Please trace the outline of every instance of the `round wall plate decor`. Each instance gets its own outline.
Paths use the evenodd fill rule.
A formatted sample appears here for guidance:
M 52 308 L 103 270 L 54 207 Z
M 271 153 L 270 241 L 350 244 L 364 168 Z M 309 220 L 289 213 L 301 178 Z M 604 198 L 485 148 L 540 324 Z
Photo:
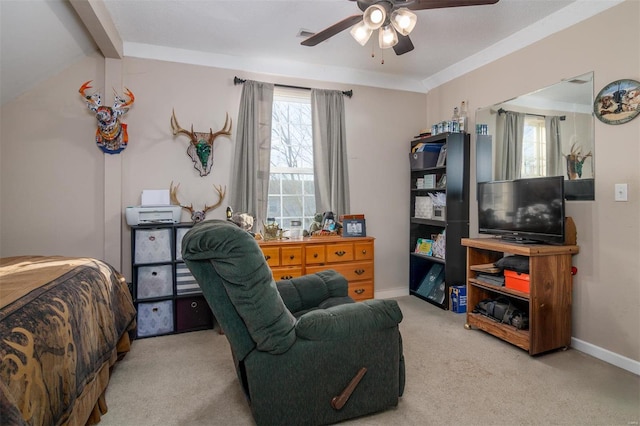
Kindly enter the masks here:
M 629 79 L 622 79 L 610 83 L 603 88 L 595 98 L 593 107 L 595 116 L 604 123 L 613 125 L 622 124 L 630 121 L 640 114 L 640 82 Z

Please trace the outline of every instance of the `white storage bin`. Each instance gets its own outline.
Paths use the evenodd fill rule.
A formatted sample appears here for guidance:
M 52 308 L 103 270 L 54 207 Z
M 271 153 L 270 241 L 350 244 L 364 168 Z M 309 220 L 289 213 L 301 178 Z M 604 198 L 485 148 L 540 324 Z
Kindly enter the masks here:
M 172 269 L 171 265 L 161 265 L 157 266 L 153 266 L 141 267 L 137 269 L 137 289 L 136 294 L 138 299 L 143 299 L 157 297 L 168 296 L 172 295 L 173 291 Z
M 173 301 L 171 300 L 147 303 L 138 303 L 137 332 L 138 337 L 146 337 L 170 333 L 174 332 L 173 309 Z
M 145 263 L 168 262 L 172 261 L 171 248 L 171 229 L 167 228 L 165 229 L 155 229 L 143 230 L 139 229 L 135 231 L 135 250 L 134 259 L 135 263 Z
M 177 228 L 176 229 L 176 249 L 175 253 L 176 257 L 176 260 L 182 260 L 182 240 L 184 236 L 191 228 L 185 227 L 179 227 Z

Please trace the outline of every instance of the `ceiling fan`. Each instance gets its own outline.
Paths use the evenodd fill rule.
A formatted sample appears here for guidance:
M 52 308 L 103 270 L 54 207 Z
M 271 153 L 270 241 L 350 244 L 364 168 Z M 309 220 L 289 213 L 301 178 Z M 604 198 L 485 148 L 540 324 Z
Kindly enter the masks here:
M 359 9 L 363 11 L 363 15 L 352 15 L 321 31 L 307 38 L 300 43 L 304 46 L 314 46 L 352 26 L 351 34 L 363 47 L 375 29 L 379 29 L 379 42 L 381 48 L 392 47 L 397 55 L 401 55 L 415 49 L 408 35 L 415 25 L 416 18 L 412 11 L 441 8 L 495 4 L 500 0 L 349 0 L 356 1 Z

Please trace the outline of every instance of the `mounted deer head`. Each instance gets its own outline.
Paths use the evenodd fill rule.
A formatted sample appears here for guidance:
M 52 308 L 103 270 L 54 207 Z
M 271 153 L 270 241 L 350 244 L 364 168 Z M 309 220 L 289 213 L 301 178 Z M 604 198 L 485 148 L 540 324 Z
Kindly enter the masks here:
M 225 196 L 226 192 L 226 187 L 223 189 L 221 185 L 219 186 L 213 185 L 219 197 L 219 201 L 211 206 L 205 205 L 203 211 L 195 211 L 193 208 L 193 204 L 187 205 L 181 204 L 177 197 L 177 191 L 179 187 L 179 183 L 174 187 L 171 181 L 170 188 L 170 199 L 173 204 L 178 205 L 191 213 L 191 218 L 194 223 L 200 222 L 204 220 L 207 212 L 212 210 L 220 206 Z
M 113 107 L 102 106 L 101 96 L 98 92 L 91 95 L 86 95 L 85 90 L 92 88 L 90 79 L 80 87 L 79 92 L 84 99 L 89 109 L 96 114 L 96 118 L 98 121 L 98 127 L 96 133 L 96 144 L 105 152 L 111 154 L 115 154 L 120 152 L 125 149 L 128 143 L 127 125 L 120 122 L 120 117 L 126 113 L 134 102 L 135 98 L 132 92 L 125 88 L 125 94 L 129 99 L 127 100 L 121 97 L 114 91 L 115 100 Z
M 201 176 L 205 176 L 209 174 L 211 170 L 213 161 L 213 145 L 216 138 L 221 135 L 231 135 L 232 123 L 227 114 L 223 128 L 214 133 L 211 128 L 209 133 L 193 131 L 193 125 L 191 125 L 191 131 L 187 131 L 180 126 L 175 115 L 175 111 L 173 110 L 171 121 L 171 125 L 174 135 L 181 133 L 187 135 L 190 139 L 190 144 L 187 152 L 194 164 L 194 168 L 198 170 Z

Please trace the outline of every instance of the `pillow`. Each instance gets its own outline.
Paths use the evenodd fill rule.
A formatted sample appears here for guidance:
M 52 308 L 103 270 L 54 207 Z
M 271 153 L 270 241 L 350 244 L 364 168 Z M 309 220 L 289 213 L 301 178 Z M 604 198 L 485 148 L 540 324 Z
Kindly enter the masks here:
M 511 256 L 506 256 L 494 263 L 494 267 L 495 266 L 501 269 L 511 270 L 522 273 L 529 273 L 529 257 L 525 256 L 517 255 L 513 255 Z

